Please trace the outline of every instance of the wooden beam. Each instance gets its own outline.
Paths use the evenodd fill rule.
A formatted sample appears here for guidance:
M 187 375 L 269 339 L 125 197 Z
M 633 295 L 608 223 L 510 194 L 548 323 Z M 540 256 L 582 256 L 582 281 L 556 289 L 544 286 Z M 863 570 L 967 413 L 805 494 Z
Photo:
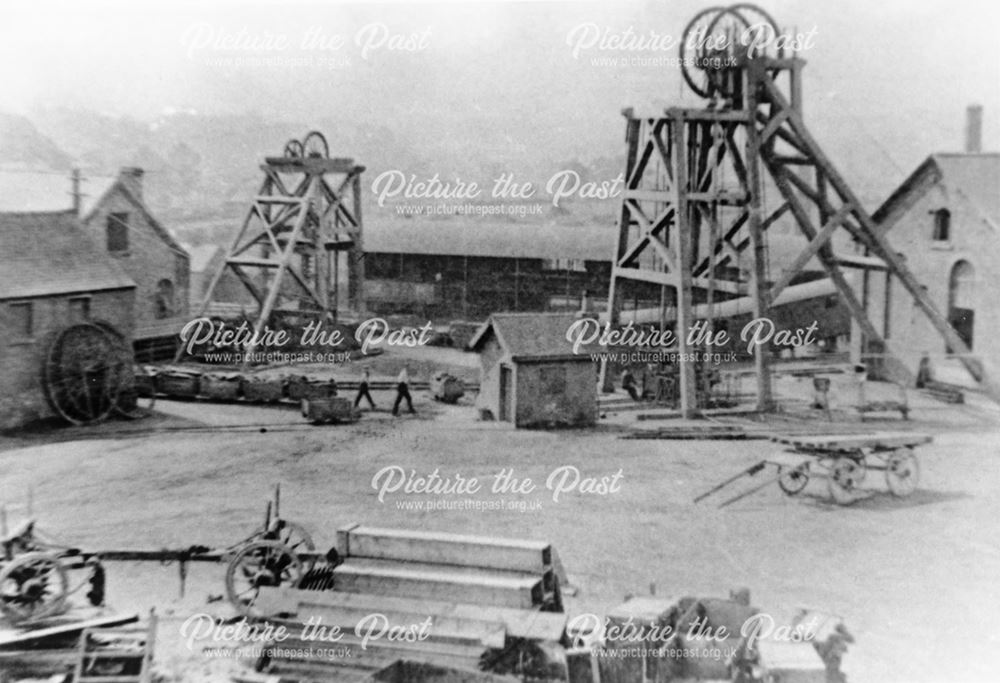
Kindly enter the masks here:
M 613 277 L 648 282 L 664 286 L 677 287 L 679 282 L 678 277 L 676 273 L 661 272 L 645 269 L 618 267 L 613 267 Z
M 865 310 L 830 253 L 829 244 L 823 244 L 817 253 L 821 263 L 836 287 L 845 305 L 864 333 L 874 340 L 884 345 L 884 341 L 868 318 Z M 801 230 L 810 241 L 815 240 L 818 234 L 805 208 L 797 197 L 788 180 L 782 167 L 774 167 L 768 166 L 776 184 L 788 202 Z M 763 157 L 767 164 L 767 156 Z
M 692 260 L 693 252 L 688 222 L 691 218 L 686 193 L 688 187 L 687 144 L 683 113 L 675 112 L 673 116 L 672 139 L 674 152 L 672 160 L 674 200 L 677 218 L 678 266 L 677 272 L 678 280 L 676 291 L 679 352 L 684 356 L 690 352 L 687 341 L 687 332 L 692 324 Z M 695 378 L 695 364 L 690 362 L 682 362 L 677 365 L 680 388 L 681 414 L 686 420 L 698 415 L 698 399 Z
M 996 402 L 1000 403 L 1000 385 L 987 374 L 981 364 L 974 359 L 969 348 L 940 312 L 928 293 L 886 240 L 883 233 L 863 208 L 847 183 L 823 152 L 804 125 L 800 115 L 793 111 L 789 116 L 789 123 L 814 158 L 828 180 L 842 200 L 855 206 L 854 214 L 861 224 L 861 228 L 872 241 L 876 254 L 885 260 L 890 269 L 913 298 L 915 302 L 969 372 Z M 765 79 L 764 83 L 773 102 L 782 107 L 790 107 L 771 79 Z
M 776 299 L 783 289 L 789 285 L 793 279 L 818 252 L 821 248 L 827 244 L 850 210 L 849 206 L 845 204 L 822 228 L 816 236 L 812 239 L 804 250 L 794 259 L 789 267 L 784 272 L 781 278 L 772 286 L 770 296 L 772 301 Z
M 750 243 L 753 250 L 751 288 L 751 294 L 753 302 L 753 314 L 755 318 L 766 317 L 770 309 L 769 293 L 767 287 L 767 251 L 764 239 L 763 210 L 762 200 L 763 186 L 760 167 L 763 148 L 763 142 L 755 125 L 751 122 L 746 129 L 747 190 L 749 195 L 748 216 L 748 228 Z M 757 410 L 763 412 L 771 412 L 774 408 L 770 362 L 767 349 L 759 344 L 754 352 L 755 370 L 757 381 Z M 747 106 L 750 111 L 757 111 L 756 87 L 751 84 L 747 89 Z

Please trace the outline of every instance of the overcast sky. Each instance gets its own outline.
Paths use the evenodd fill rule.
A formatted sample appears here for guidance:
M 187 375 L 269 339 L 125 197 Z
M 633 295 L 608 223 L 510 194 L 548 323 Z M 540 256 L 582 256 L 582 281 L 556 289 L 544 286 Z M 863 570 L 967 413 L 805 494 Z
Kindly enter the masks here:
M 676 66 L 607 66 L 593 60 L 614 55 L 673 56 L 676 52 L 622 52 L 582 47 L 575 54 L 570 36 L 584 24 L 614 36 L 626 32 L 679 36 L 691 16 L 710 3 L 685 0 L 582 2 L 341 3 L 337 2 L 39 2 L 5 2 L 0 31 L 0 110 L 30 114 L 34 107 L 68 105 L 153 121 L 167 111 L 190 110 L 205 113 L 257 112 L 271 119 L 306 121 L 322 117 L 386 126 L 397 135 L 422 138 L 425 148 L 456 139 L 473 151 L 477 135 L 510 143 L 510 154 L 594 155 L 621 147 L 621 108 L 695 104 L 697 100 L 681 86 Z M 818 132 L 837 143 L 846 130 L 859 145 L 875 146 L 893 164 L 909 168 L 930 151 L 960 149 L 965 105 L 974 101 L 986 106 L 985 147 L 1000 149 L 1000 57 L 995 48 L 1000 4 L 966 0 L 874 1 L 770 0 L 763 4 L 783 27 L 814 32 L 814 45 L 806 53 L 807 117 Z

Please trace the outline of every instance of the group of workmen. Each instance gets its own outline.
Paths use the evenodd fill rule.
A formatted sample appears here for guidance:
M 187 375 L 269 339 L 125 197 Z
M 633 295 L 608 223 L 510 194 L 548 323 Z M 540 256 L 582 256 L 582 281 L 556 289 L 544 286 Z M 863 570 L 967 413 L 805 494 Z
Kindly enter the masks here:
M 408 370 L 405 365 L 397 377 L 396 384 L 396 395 L 392 411 L 393 416 L 398 415 L 400 404 L 405 400 L 410 414 L 415 414 L 409 389 L 409 379 Z M 369 387 L 370 387 L 371 375 L 369 368 L 365 367 L 362 372 L 357 395 L 354 402 L 356 408 L 364 397 L 370 405 L 371 409 L 376 409 L 375 403 L 371 395 Z

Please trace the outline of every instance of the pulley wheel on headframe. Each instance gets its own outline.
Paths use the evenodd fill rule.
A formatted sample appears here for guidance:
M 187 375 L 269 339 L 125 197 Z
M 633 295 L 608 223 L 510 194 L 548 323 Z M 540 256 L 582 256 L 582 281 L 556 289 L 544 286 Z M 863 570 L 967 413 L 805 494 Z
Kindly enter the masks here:
M 686 27 L 680 45 L 680 61 L 684 80 L 693 91 L 704 98 L 733 98 L 739 85 L 733 80 L 738 77 L 738 67 L 744 65 L 747 60 L 765 56 L 775 58 L 783 57 L 783 49 L 774 47 L 779 30 L 773 18 L 764 10 L 752 4 L 740 3 L 728 7 L 714 6 L 699 12 Z
M 104 326 L 91 323 L 81 323 L 62 330 L 51 343 L 43 365 L 43 387 L 49 404 L 58 415 L 74 425 L 88 424 L 106 418 L 114 408 L 131 372 L 131 354 L 123 344 L 119 344 Z
M 303 146 L 301 141 L 294 139 L 287 142 L 283 151 L 284 158 L 301 158 L 303 155 Z
M 329 146 L 324 136 L 318 131 L 310 131 L 302 141 L 303 155 L 308 158 L 329 158 Z

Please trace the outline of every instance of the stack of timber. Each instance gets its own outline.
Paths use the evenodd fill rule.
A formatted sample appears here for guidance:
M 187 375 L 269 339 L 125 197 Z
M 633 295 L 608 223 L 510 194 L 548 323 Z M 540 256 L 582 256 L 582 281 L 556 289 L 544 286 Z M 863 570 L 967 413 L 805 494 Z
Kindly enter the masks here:
M 632 431 L 620 438 L 634 440 L 650 439 L 711 440 L 741 440 L 749 438 L 762 438 L 758 435 L 750 435 L 745 427 L 737 425 L 704 422 L 695 424 L 677 421 L 679 423 L 654 429 L 636 430 Z
M 951 404 L 964 404 L 964 395 L 960 387 L 940 382 L 932 381 L 928 381 L 922 389 L 922 393 L 939 401 Z
M 104 634 L 118 633 L 117 629 L 129 624 L 135 624 L 139 618 L 137 614 L 114 614 L 102 608 L 75 608 L 66 613 L 27 624 L 10 625 L 0 621 L 0 681 L 11 681 L 73 675 L 81 665 L 83 653 L 81 644 L 84 634 L 92 634 L 92 644 Z M 91 658 L 105 651 L 98 645 L 87 648 L 86 652 Z
M 295 674 L 307 677 L 325 676 L 324 680 L 393 680 L 389 678 L 363 678 L 396 666 L 440 667 L 452 676 L 426 680 L 486 680 L 474 677 L 484 671 L 498 676 L 513 674 L 565 680 L 565 632 L 567 619 L 562 606 L 559 563 L 551 546 L 543 542 L 354 526 L 339 530 L 337 548 L 344 561 L 333 570 L 334 586 L 330 591 L 314 591 L 291 588 L 261 588 L 256 605 L 262 613 L 277 615 L 269 620 L 285 627 L 290 636 L 266 649 L 258 668 L 273 674 Z

